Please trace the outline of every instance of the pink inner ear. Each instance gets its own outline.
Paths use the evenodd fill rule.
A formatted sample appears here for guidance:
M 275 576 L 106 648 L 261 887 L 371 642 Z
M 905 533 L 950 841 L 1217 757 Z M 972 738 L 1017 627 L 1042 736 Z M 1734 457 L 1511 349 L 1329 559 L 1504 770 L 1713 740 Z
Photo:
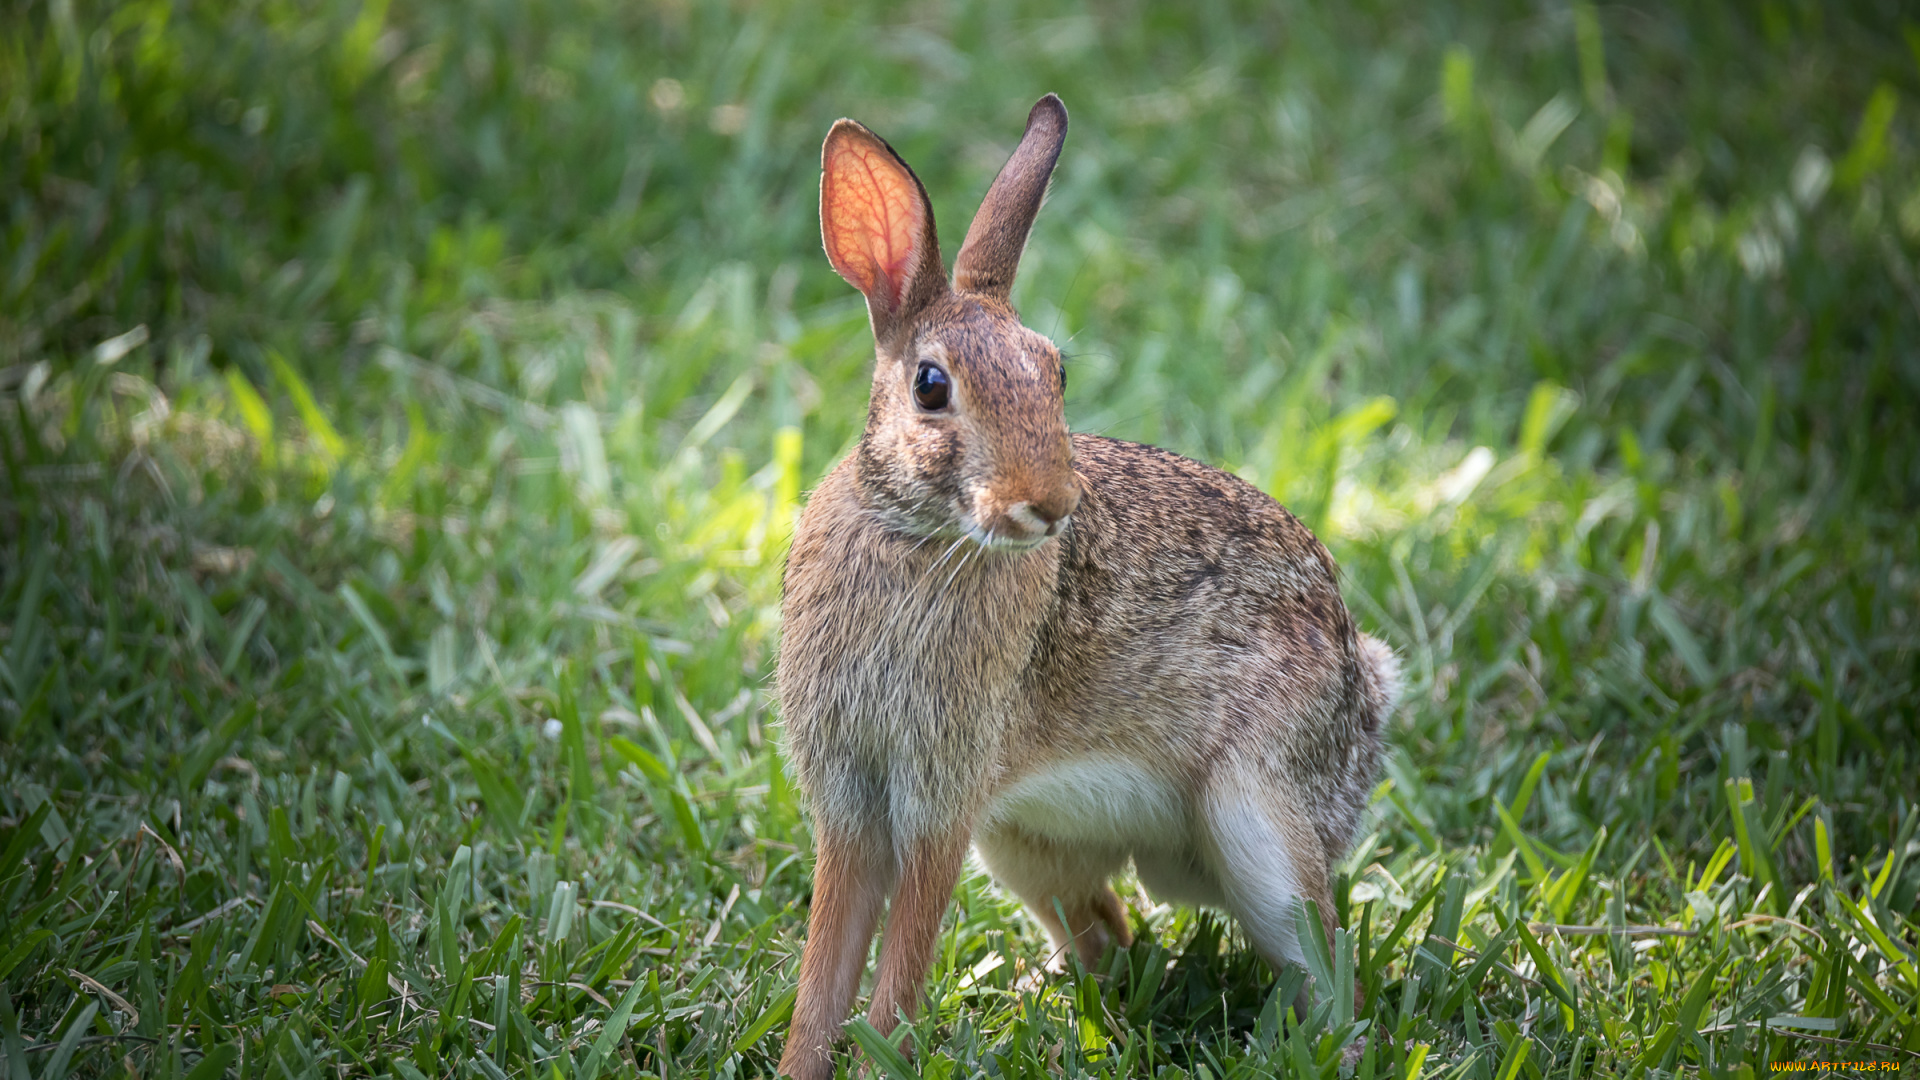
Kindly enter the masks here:
M 904 299 L 923 224 L 923 211 L 915 182 L 884 147 L 852 132 L 833 140 L 825 156 L 821 201 L 823 241 L 832 265 L 841 276 L 886 311 L 896 310 Z

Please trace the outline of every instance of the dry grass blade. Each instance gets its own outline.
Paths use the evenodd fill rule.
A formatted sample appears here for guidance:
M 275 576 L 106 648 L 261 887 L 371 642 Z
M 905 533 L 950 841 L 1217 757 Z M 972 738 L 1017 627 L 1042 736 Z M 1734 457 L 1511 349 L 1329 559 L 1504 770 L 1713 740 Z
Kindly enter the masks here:
M 70 967 L 67 973 L 89 989 L 107 999 L 114 1009 L 127 1017 L 127 1024 L 136 1026 L 139 1024 L 140 1014 L 133 1006 L 117 993 L 91 976 Z
M 1429 934 L 1424 940 L 1435 942 L 1474 961 L 1482 960 L 1482 954 L 1465 946 L 1440 936 Z M 1516 970 L 1503 962 L 1495 960 L 1493 966 L 1513 978 L 1537 987 L 1545 985 L 1540 981 L 1521 974 Z
M 1635 937 L 1650 936 L 1697 937 L 1700 931 L 1669 927 L 1645 925 L 1625 925 L 1617 927 L 1602 925 L 1574 925 L 1535 922 L 1528 924 L 1529 930 L 1538 935 L 1555 934 L 1566 937 L 1579 936 L 1600 936 L 1605 935 Z

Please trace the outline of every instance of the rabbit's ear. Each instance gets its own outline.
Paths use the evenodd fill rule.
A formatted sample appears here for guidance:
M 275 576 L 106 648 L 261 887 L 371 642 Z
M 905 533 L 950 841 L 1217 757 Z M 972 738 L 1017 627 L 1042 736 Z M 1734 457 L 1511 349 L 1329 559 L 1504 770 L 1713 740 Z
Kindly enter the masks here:
M 823 245 L 836 272 L 865 295 L 876 340 L 885 343 L 930 301 L 946 292 L 931 205 L 918 178 L 885 141 L 850 119 L 837 120 L 823 145 L 820 208 Z
M 998 175 L 973 220 L 955 263 L 954 283 L 957 290 L 1007 300 L 1028 237 L 1065 138 L 1068 120 L 1063 103 L 1050 92 L 1032 107 L 1023 140 Z

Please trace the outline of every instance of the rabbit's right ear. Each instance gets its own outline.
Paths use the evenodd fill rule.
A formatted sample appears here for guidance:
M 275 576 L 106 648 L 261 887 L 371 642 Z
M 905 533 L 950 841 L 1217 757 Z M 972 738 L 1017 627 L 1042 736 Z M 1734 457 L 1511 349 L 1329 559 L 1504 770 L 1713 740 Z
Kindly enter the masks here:
M 918 178 L 885 141 L 850 119 L 836 121 L 823 145 L 820 208 L 823 245 L 836 272 L 866 296 L 875 340 L 885 344 L 928 304 L 947 291 L 930 202 Z

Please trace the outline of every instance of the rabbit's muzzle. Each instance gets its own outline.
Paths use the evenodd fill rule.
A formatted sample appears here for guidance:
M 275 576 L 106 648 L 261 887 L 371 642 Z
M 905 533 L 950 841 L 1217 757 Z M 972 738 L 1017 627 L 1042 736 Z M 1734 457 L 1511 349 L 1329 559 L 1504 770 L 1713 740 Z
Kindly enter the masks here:
M 1061 533 L 1079 502 L 1080 492 L 1077 481 L 1043 493 L 1019 492 L 1014 498 L 996 498 L 992 491 L 979 492 L 974 499 L 974 537 L 985 546 L 1018 549 L 1036 547 Z

